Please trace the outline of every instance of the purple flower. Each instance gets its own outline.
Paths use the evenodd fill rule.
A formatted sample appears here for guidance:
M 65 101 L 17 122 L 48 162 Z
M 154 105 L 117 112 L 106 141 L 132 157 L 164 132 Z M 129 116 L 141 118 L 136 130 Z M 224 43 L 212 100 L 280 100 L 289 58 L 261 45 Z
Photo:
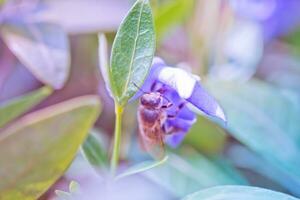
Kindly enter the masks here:
M 179 68 L 169 67 L 159 58 L 154 58 L 153 64 L 150 72 L 140 91 L 135 95 L 134 99 L 139 97 L 144 93 L 158 92 L 172 105 L 166 109 L 167 116 L 171 116 L 166 119 L 162 127 L 166 134 L 165 142 L 172 147 L 175 147 L 179 145 L 183 139 L 185 135 L 196 121 L 196 115 L 192 110 L 194 108 L 209 116 L 216 117 L 224 121 L 226 121 L 224 113 L 222 109 L 213 97 L 208 94 L 200 84 L 200 78 Z
M 295 29 L 296 26 L 300 24 L 300 0 L 231 0 L 231 4 L 236 13 L 241 17 L 261 24 L 264 34 L 266 40 L 279 36 L 284 35 Z

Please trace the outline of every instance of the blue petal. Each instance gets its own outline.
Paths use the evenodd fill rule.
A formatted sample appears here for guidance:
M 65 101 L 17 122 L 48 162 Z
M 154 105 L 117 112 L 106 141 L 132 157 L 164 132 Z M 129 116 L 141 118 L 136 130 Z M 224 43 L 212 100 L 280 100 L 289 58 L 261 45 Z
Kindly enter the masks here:
M 223 110 L 217 102 L 211 95 L 207 93 L 203 87 L 201 86 L 199 82 L 198 81 L 195 85 L 192 95 L 187 99 L 186 100 L 209 116 L 216 117 L 224 121 L 226 121 L 226 118 Z
M 186 105 L 183 109 L 182 107 L 182 110 L 179 112 L 178 117 L 185 120 L 195 121 L 196 120 L 196 116 L 194 112 L 192 112 Z
M 152 67 L 141 89 L 145 92 L 151 92 L 151 87 L 153 83 L 157 81 L 158 74 L 160 70 L 164 67 L 165 67 L 165 64 L 161 58 L 155 57 L 153 60 Z
M 195 122 L 195 120 L 187 120 L 180 118 L 177 118 L 173 119 L 168 119 L 166 122 L 169 128 L 172 127 L 176 129 L 174 130 L 179 130 L 185 132 L 189 131 L 189 130 L 191 127 Z
M 177 114 L 176 111 L 170 112 L 168 109 L 167 113 L 170 115 L 175 114 L 175 117 L 173 118 L 168 118 L 167 121 L 168 126 L 177 129 L 177 130 L 188 131 L 192 125 L 196 122 L 196 114 L 189 109 L 188 110 L 187 106 L 184 106 Z
M 183 140 L 186 134 L 186 132 L 178 132 L 176 133 L 175 133 L 171 135 L 167 136 L 165 141 L 170 147 L 175 148 L 179 146 Z

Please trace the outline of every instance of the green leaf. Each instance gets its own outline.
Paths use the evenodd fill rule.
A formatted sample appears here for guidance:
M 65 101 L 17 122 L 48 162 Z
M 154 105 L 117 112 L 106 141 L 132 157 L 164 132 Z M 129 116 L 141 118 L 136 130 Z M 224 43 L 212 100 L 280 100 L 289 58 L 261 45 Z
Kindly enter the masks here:
M 59 200 L 71 200 L 72 195 L 70 193 L 63 191 L 59 190 L 55 190 L 55 193 Z
M 72 193 L 78 193 L 80 191 L 80 187 L 79 183 L 78 183 L 75 181 L 71 181 L 69 185 L 69 192 Z
M 278 89 L 274 88 L 267 84 L 259 81 L 253 80 L 247 83 L 242 83 L 211 81 L 207 84 L 210 90 L 223 106 L 228 119 L 227 128 L 229 133 L 238 140 L 255 152 L 265 160 L 272 164 L 272 166 L 281 171 L 296 183 L 295 187 L 300 187 L 300 162 L 299 158 L 300 150 L 300 128 L 299 117 L 300 109 L 298 97 L 287 91 L 283 92 Z M 285 187 L 290 188 L 289 184 L 284 184 Z
M 92 166 L 97 168 L 98 169 L 102 168 L 100 167 L 104 167 L 104 168 L 108 166 L 108 159 L 105 151 L 103 147 L 103 141 L 101 141 L 101 139 L 98 135 L 98 134 L 93 131 L 91 131 L 87 138 L 81 147 L 82 152 L 84 156 Z
M 151 169 L 159 166 L 163 164 L 168 160 L 168 156 L 167 156 L 162 159 L 163 160 L 157 161 L 145 161 L 141 163 L 135 165 L 126 170 L 125 172 L 117 176 L 116 179 L 120 179 L 125 177 L 140 173 L 147 171 Z
M 256 187 L 244 186 L 218 186 L 220 187 L 215 187 L 200 191 L 193 194 L 189 195 L 185 198 L 182 200 L 298 200 L 298 199 L 283 193 L 277 192 L 270 190 L 265 189 Z
M 19 60 L 25 66 L 41 81 L 51 86 L 56 89 L 61 89 L 68 78 L 70 67 L 69 45 L 67 36 L 60 26 L 51 23 L 31 20 L 28 20 L 28 16 L 21 16 L 21 17 L 6 21 L 1 27 L 0 31 L 5 42 L 9 48 Z
M 0 199 L 22 199 L 27 200 L 36 199 L 48 189 L 64 172 L 68 167 L 75 156 L 80 145 L 84 140 L 89 130 L 99 114 L 100 104 L 97 96 L 84 96 L 63 102 L 46 108 L 27 115 L 14 123 L 14 125 L 3 131 L 0 136 L 0 176 L 1 180 L 0 185 Z
M 111 61 L 111 65 L 109 69 L 110 87 L 117 103 L 120 105 L 125 105 L 130 98 L 136 93 L 138 89 L 143 83 L 151 66 L 155 48 L 155 38 L 154 27 L 151 9 L 148 0 L 138 0 L 134 5 L 122 23 L 115 38 L 112 49 Z
M 182 149 L 185 151 L 179 155 L 174 154 L 170 153 L 168 161 L 165 164 L 148 171 L 145 174 L 149 179 L 153 181 L 161 187 L 168 191 L 176 197 L 182 197 L 203 188 L 219 185 L 230 184 L 248 184 L 243 178 L 238 175 L 232 176 L 232 173 L 238 174 L 234 169 L 229 173 L 225 170 L 219 165 L 215 165 L 214 162 L 205 157 L 190 149 Z M 237 179 L 236 177 L 241 177 Z
M 155 22 L 155 28 L 158 41 L 162 39 L 170 29 L 184 22 L 185 20 L 192 12 L 194 4 L 194 0 L 172 0 L 164 2 L 162 5 L 157 6 L 154 10 Z
M 55 190 L 55 193 L 59 200 L 70 200 L 74 199 L 72 197 L 75 193 L 75 195 L 79 193 L 80 193 L 80 187 L 79 183 L 78 183 L 75 181 L 71 181 L 69 185 L 69 192 L 67 192 L 60 190 Z
M 105 34 L 101 33 L 99 34 L 98 35 L 98 51 L 99 65 L 102 77 L 105 83 L 106 88 L 110 96 L 113 97 L 111 89 L 111 85 L 108 83 L 110 83 L 109 74 L 108 69 L 109 71 L 108 54 L 108 47 L 107 40 Z
M 190 145 L 199 151 L 204 152 L 210 154 L 214 154 L 219 152 L 223 149 L 226 139 L 226 134 L 224 130 L 209 120 L 203 117 L 199 116 L 196 123 L 194 124 L 189 132 L 186 136 L 183 142 Z
M 291 32 L 293 33 L 287 36 L 289 37 L 285 38 L 286 42 L 290 45 L 289 47 L 293 50 L 294 50 L 297 56 L 299 56 L 300 52 L 300 39 L 299 39 L 300 34 L 300 30 L 299 28 L 293 32 Z
M 16 118 L 27 111 L 31 108 L 39 103 L 47 97 L 52 93 L 52 90 L 48 87 L 44 87 L 42 88 L 27 94 L 23 96 L 21 96 L 9 101 L 2 104 L 0 104 L 0 128 L 1 128 L 9 122 Z
M 101 33 L 98 36 L 98 53 L 100 69 L 104 82 L 105 80 L 106 86 L 108 86 L 109 80 L 108 67 L 109 69 L 108 58 L 108 47 L 107 40 L 105 34 Z M 108 88 L 110 92 L 110 87 L 108 87 Z
M 287 175 L 286 175 L 284 171 L 278 169 L 278 167 L 262 158 L 242 145 L 234 145 L 230 147 L 228 151 L 228 155 L 233 164 L 240 169 L 249 170 L 268 178 L 269 179 L 280 184 L 285 187 L 288 191 L 297 196 L 300 196 L 299 186 L 300 182 L 296 179 Z

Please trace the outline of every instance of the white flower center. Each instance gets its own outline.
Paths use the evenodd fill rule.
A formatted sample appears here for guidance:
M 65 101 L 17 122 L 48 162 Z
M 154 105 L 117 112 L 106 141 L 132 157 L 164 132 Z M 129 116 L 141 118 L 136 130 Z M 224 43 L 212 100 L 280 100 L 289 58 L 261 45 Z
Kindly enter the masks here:
M 168 67 L 164 67 L 159 73 L 158 79 L 163 83 L 168 85 L 175 89 L 181 97 L 187 99 L 191 96 L 194 89 L 194 87 L 196 83 L 199 79 L 199 77 L 189 73 L 182 69 L 178 68 Z

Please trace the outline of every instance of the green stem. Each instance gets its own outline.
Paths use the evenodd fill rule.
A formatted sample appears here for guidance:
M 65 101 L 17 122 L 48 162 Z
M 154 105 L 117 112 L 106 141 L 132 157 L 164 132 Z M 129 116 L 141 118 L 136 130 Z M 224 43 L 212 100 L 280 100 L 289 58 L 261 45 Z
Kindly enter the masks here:
M 115 125 L 114 142 L 113 147 L 113 151 L 111 159 L 111 171 L 112 175 L 114 175 L 118 165 L 120 152 L 121 136 L 122 119 L 123 107 L 119 105 L 116 104 L 115 107 L 115 118 L 116 116 Z

